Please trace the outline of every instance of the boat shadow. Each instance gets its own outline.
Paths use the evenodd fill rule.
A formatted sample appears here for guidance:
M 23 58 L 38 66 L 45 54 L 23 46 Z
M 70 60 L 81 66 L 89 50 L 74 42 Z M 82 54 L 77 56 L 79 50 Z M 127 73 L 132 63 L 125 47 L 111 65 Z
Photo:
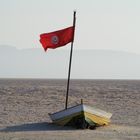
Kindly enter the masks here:
M 25 131 L 23 132 L 28 131 L 59 131 L 66 130 L 68 131 L 72 130 L 76 130 L 74 128 L 66 126 L 59 126 L 52 123 L 44 122 L 40 122 L 42 123 L 30 123 L 19 125 L 12 126 L 8 126 L 2 129 L 0 129 L 0 132 L 20 132 Z

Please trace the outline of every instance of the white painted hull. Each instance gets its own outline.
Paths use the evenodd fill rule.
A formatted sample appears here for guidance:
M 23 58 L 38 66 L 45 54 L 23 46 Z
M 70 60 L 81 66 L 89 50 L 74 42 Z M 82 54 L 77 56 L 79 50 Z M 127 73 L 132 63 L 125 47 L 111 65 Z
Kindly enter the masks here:
M 103 125 L 107 125 L 110 121 L 110 119 L 112 115 L 111 113 L 108 113 L 102 110 L 95 108 L 82 104 L 75 106 L 69 108 L 65 110 L 60 111 L 52 114 L 49 114 L 54 124 L 55 123 L 61 125 L 66 125 L 70 122 L 72 121 L 70 120 L 82 118 L 89 124 L 94 124 L 95 126 L 95 124 L 99 126 Z

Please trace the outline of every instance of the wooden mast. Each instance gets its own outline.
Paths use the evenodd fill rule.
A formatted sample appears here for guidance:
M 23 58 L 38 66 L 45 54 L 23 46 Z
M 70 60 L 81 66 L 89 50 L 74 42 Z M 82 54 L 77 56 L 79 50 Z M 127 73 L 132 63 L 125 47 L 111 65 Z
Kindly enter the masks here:
M 73 16 L 73 24 L 74 30 L 73 37 L 73 41 L 71 43 L 70 58 L 69 63 L 69 68 L 68 75 L 67 86 L 66 99 L 65 105 L 65 109 L 67 109 L 68 104 L 68 100 L 69 88 L 70 78 L 71 70 L 72 56 L 73 50 L 74 36 L 75 31 L 76 17 L 76 11 L 74 11 Z

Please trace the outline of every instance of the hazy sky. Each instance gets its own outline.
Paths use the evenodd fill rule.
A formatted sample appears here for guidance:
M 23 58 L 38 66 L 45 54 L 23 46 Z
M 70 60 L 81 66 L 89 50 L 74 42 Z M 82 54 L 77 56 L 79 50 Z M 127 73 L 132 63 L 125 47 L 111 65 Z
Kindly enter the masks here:
M 5 44 L 14 46 L 21 49 L 26 48 L 38 48 L 42 46 L 39 42 L 39 35 L 40 33 L 53 31 L 73 25 L 72 24 L 73 14 L 73 10 L 77 9 L 77 21 L 76 28 L 75 43 L 74 45 L 75 49 L 107 49 L 124 51 L 140 53 L 140 0 L 0 0 L 0 44 Z

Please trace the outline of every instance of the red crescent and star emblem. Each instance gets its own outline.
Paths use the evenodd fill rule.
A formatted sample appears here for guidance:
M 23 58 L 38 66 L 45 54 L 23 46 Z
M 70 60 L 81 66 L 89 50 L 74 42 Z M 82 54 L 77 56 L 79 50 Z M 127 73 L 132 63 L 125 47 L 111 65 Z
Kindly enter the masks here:
M 52 36 L 51 40 L 52 44 L 56 44 L 54 45 L 58 44 L 59 40 L 58 36 L 54 35 L 55 36 Z

